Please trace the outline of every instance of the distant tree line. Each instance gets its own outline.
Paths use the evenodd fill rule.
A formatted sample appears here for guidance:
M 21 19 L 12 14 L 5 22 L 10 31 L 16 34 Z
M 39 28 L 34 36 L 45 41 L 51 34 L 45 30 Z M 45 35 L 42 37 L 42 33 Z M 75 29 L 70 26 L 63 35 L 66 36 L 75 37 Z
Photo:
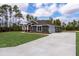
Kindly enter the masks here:
M 68 22 L 66 25 L 63 21 L 62 28 L 63 30 L 74 31 L 79 30 L 79 21 L 73 20 L 72 22 Z
M 61 22 L 60 19 L 57 19 L 53 20 L 53 18 L 49 18 L 49 20 L 52 20 L 52 24 L 56 26 L 60 26 L 62 31 L 74 31 L 79 30 L 79 19 L 78 21 L 74 20 L 70 22 L 66 23 L 65 22 Z

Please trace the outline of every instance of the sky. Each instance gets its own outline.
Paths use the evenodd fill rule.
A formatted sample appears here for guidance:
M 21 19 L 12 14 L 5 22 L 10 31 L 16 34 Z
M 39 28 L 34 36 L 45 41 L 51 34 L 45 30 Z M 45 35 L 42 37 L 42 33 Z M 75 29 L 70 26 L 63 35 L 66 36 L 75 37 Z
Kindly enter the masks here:
M 70 3 L 26 3 L 22 4 L 24 3 L 21 3 L 17 4 L 19 8 L 20 9 L 22 14 L 27 15 L 28 14 L 38 17 L 39 20 L 46 20 L 50 17 L 54 19 L 59 19 L 63 22 L 67 22 L 71 21 L 75 19 L 75 20 L 79 20 L 79 4 L 78 3 L 74 4 Z M 14 4 L 9 4 L 12 5 Z
M 22 3 L 23 6 L 20 7 L 20 11 L 21 9 L 22 13 L 27 14 L 34 15 L 32 16 L 37 16 L 38 18 L 38 19 L 42 20 L 46 20 L 50 17 L 54 19 L 59 19 L 63 22 L 67 22 L 71 21 L 75 19 L 75 20 L 79 20 L 79 4 L 63 3 L 30 3 L 26 4 L 23 5 Z

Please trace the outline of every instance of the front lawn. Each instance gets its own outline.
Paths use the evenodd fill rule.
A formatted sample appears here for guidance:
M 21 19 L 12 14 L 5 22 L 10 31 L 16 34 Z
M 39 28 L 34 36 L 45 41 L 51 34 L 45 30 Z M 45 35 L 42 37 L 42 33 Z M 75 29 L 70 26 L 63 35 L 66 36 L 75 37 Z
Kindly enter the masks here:
M 47 35 L 40 34 L 36 34 L 32 33 L 32 34 L 27 33 L 15 32 L 1 32 L 0 35 L 0 47 L 10 47 L 15 46 L 26 43 L 27 42 L 38 39 L 39 38 L 46 36 Z
M 76 32 L 76 55 L 79 56 L 79 32 Z

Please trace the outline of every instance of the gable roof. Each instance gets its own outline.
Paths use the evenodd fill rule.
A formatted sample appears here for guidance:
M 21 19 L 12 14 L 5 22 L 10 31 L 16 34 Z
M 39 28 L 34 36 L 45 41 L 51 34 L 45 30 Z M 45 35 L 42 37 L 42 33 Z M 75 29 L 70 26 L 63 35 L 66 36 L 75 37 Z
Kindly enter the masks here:
M 52 25 L 52 21 L 50 20 L 37 20 L 37 24 L 40 25 Z
M 53 25 L 51 20 L 33 20 L 28 23 L 28 24 L 37 25 Z

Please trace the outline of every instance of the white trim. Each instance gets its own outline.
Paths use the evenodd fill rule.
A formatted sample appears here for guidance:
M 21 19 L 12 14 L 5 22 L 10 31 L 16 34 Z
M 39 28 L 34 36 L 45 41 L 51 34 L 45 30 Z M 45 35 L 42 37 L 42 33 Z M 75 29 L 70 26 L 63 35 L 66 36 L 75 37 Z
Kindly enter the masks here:
M 37 32 L 42 32 L 42 26 L 37 26 Z

